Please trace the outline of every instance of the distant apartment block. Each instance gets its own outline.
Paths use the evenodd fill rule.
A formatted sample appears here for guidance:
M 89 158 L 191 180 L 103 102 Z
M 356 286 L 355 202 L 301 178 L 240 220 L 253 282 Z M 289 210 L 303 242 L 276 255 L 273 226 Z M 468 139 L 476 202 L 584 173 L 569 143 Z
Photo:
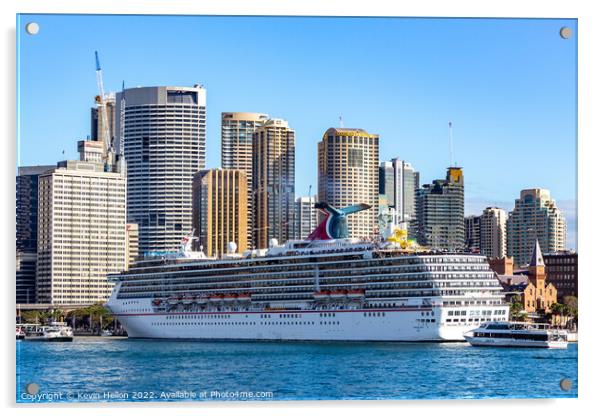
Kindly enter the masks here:
M 294 234 L 295 186 L 295 131 L 289 127 L 287 121 L 280 119 L 270 119 L 256 129 L 253 135 L 253 161 L 254 237 L 253 241 L 255 248 L 267 248 L 271 240 L 275 239 L 281 243 L 293 238 Z
M 315 207 L 316 199 L 315 197 L 306 196 L 297 198 L 295 202 L 295 239 L 305 239 L 317 226 L 317 211 Z
M 549 253 L 566 250 L 566 222 L 564 216 L 550 195 L 550 190 L 536 188 L 522 190 L 519 198 L 515 200 L 515 206 L 509 215 L 507 223 L 507 253 L 514 258 L 515 264 L 523 265 L 528 262 L 536 240 L 538 240 L 543 252 Z
M 465 217 L 464 223 L 465 231 L 465 246 L 469 251 L 474 252 L 481 252 L 481 216 L 473 215 Z
M 486 207 L 480 217 L 480 252 L 490 258 L 501 258 L 506 256 L 506 236 L 507 214 L 505 210 L 495 207 Z
M 455 250 L 463 250 L 465 246 L 464 213 L 464 179 L 462 169 L 458 167 L 450 167 L 447 171 L 446 179 L 433 181 L 432 184 L 424 185 L 416 191 L 416 219 L 414 223 L 414 232 L 419 244 L 437 249 Z
M 384 195 L 387 197 L 389 207 L 395 209 L 395 223 L 400 224 L 404 222 L 408 224 L 415 218 L 415 192 L 419 186 L 419 173 L 414 170 L 410 163 L 396 158 L 389 161 L 381 162 L 379 168 L 379 194 Z
M 223 169 L 208 169 L 195 173 L 193 180 L 193 223 L 196 235 L 206 255 L 219 257 L 228 252 L 228 247 L 230 242 L 236 243 L 238 253 L 242 253 L 247 250 L 247 200 L 247 183 L 245 170 Z
M 225 169 L 237 169 L 242 170 L 246 173 L 248 194 L 247 211 L 248 218 L 247 219 L 247 246 L 252 248 L 253 232 L 253 195 L 252 191 L 253 187 L 253 134 L 257 128 L 264 124 L 269 119 L 268 115 L 263 113 L 241 112 L 223 112 L 221 115 L 221 167 Z
M 339 208 L 360 203 L 368 204 L 372 208 L 356 213 L 348 218 L 349 236 L 357 238 L 371 238 L 378 233 L 379 187 L 379 136 L 357 128 L 330 128 L 323 134 L 322 141 L 318 143 L 318 202 L 324 202 Z

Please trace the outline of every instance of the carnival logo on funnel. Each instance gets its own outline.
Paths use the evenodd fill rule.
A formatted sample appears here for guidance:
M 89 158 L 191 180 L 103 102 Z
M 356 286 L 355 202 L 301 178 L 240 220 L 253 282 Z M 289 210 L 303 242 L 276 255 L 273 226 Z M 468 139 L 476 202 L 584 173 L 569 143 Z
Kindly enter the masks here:
M 310 235 L 305 240 L 324 240 L 349 238 L 347 219 L 347 215 L 371 208 L 371 206 L 367 204 L 357 204 L 338 209 L 326 203 L 320 202 L 315 204 L 315 208 L 320 209 L 327 216 Z

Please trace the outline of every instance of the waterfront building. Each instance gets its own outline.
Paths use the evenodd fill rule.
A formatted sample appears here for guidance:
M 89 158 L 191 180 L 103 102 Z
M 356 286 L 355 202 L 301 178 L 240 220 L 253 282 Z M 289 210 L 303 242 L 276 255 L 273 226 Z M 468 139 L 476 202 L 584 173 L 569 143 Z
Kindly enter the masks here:
M 36 265 L 37 255 L 35 251 L 21 251 L 17 250 L 16 255 L 16 304 L 29 304 L 36 303 Z
M 481 252 L 481 216 L 473 215 L 465 217 L 464 221 L 465 233 L 465 246 L 469 251 L 474 252 Z
M 134 264 L 137 259 L 139 255 L 139 231 L 138 224 L 128 223 L 130 224 L 126 224 L 126 250 L 128 257 L 127 266 Z
M 506 232 L 507 214 L 505 210 L 495 207 L 488 207 L 483 210 L 483 214 L 480 217 L 480 253 L 486 255 L 487 257 L 500 258 L 506 256 Z
M 327 203 L 337 208 L 341 208 L 360 203 L 368 204 L 372 208 L 361 211 L 349 218 L 348 222 L 350 238 L 373 238 L 378 232 L 379 176 L 379 136 L 357 128 L 330 128 L 324 133 L 322 141 L 318 143 L 318 202 Z M 320 219 L 324 217 L 321 213 Z
M 278 119 L 270 119 L 256 129 L 253 135 L 253 159 L 254 239 L 254 248 L 268 248 L 269 242 L 275 239 L 281 243 L 293 238 L 294 234 L 295 186 L 295 131 L 290 128 L 286 120 Z
M 253 187 L 253 134 L 257 128 L 264 124 L 269 119 L 269 115 L 263 113 L 243 112 L 223 112 L 221 115 L 221 167 L 225 169 L 239 169 L 244 171 L 247 179 L 248 198 L 247 207 L 247 240 L 247 247 L 253 246 L 253 195 L 252 191 Z
M 305 239 L 317 226 L 317 211 L 315 207 L 316 200 L 315 196 L 298 197 L 295 202 L 295 239 Z
M 88 304 L 105 301 L 111 293 L 112 285 L 107 279 L 107 274 L 120 272 L 126 269 L 127 262 L 126 239 L 126 178 L 122 173 L 113 171 L 107 172 L 103 163 L 82 161 L 60 161 L 56 168 L 39 175 L 39 204 L 36 291 L 37 302 L 57 304 Z
M 16 178 L 16 247 L 17 251 L 31 252 L 35 253 L 37 249 L 38 206 L 38 186 L 39 176 L 45 172 L 54 168 L 54 165 L 41 165 L 37 166 L 22 166 L 18 168 L 18 175 Z
M 78 142 L 78 151 L 80 155 L 80 160 L 87 162 L 99 163 L 103 163 L 104 146 L 103 142 L 94 140 L 82 140 Z
M 548 281 L 556 287 L 558 292 L 558 299 L 563 300 L 565 296 L 578 296 L 578 254 L 570 250 L 566 250 L 552 253 L 544 253 L 543 257 L 546 267 L 547 277 Z
M 515 263 L 521 265 L 526 264 L 533 249 L 534 240 L 538 240 L 544 253 L 561 251 L 566 249 L 566 222 L 564 216 L 550 195 L 550 190 L 537 188 L 521 190 L 520 198 L 515 200 L 515 208 L 510 212 L 507 222 L 507 253 L 514 258 Z
M 464 249 L 465 243 L 464 216 L 464 181 L 462 169 L 458 167 L 449 167 L 447 172 L 446 180 L 435 180 L 430 184 L 424 185 L 416 191 L 416 219 L 414 223 L 414 233 L 419 244 L 424 246 L 455 251 Z
M 247 200 L 247 182 L 245 170 L 223 169 L 209 169 L 197 172 L 193 178 L 193 224 L 195 231 L 195 236 L 199 237 L 199 242 L 207 256 L 221 256 L 229 252 L 229 244 L 233 241 L 236 245 L 236 252 L 241 253 L 247 250 Z
M 530 314 L 542 314 L 550 312 L 553 304 L 557 303 L 558 293 L 556 288 L 553 283 L 547 281 L 546 277 L 546 267 L 542 253 L 538 242 L 536 239 L 533 249 L 531 258 L 528 269 L 527 274 L 503 275 L 497 275 L 504 290 L 508 295 L 509 300 L 518 295 L 523 306 L 523 310 Z M 510 270 L 506 269 L 506 273 Z
M 398 158 L 395 158 L 388 161 L 381 162 L 379 168 L 379 194 L 384 195 L 387 197 L 389 207 L 394 209 L 396 214 L 394 221 L 398 224 L 404 222 L 409 224 L 415 217 L 415 191 L 419 186 L 419 173 L 414 170 L 410 163 L 403 161 Z
M 127 191 L 128 223 L 136 223 L 139 227 L 139 248 L 141 253 L 177 250 L 182 239 L 192 229 L 192 176 L 205 167 L 206 113 L 206 90 L 199 85 L 192 87 L 175 87 L 167 86 L 131 88 L 116 94 L 116 112 L 121 115 L 122 97 L 125 104 L 124 112 L 123 143 L 118 143 L 118 152 L 123 152 L 127 165 Z M 116 131 L 121 131 L 121 117 L 116 117 Z

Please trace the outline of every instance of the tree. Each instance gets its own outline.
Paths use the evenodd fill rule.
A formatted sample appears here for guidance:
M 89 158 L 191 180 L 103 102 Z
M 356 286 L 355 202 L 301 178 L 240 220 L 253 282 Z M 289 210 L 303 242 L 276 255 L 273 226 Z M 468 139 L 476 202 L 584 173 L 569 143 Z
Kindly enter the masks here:
M 518 295 L 516 295 L 512 297 L 510 307 L 510 316 L 511 320 L 520 320 L 524 319 L 524 314 L 523 309 L 524 311 L 523 303 L 521 297 Z

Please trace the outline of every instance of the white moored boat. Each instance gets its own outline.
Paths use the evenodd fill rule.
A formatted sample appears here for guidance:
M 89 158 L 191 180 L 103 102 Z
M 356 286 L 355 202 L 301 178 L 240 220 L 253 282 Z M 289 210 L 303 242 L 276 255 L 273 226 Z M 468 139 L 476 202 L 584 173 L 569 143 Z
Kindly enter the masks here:
M 524 347 L 566 349 L 568 344 L 568 333 L 564 330 L 550 329 L 549 325 L 520 322 L 486 322 L 477 328 L 466 333 L 464 337 L 471 345 L 478 346 L 507 347 Z

